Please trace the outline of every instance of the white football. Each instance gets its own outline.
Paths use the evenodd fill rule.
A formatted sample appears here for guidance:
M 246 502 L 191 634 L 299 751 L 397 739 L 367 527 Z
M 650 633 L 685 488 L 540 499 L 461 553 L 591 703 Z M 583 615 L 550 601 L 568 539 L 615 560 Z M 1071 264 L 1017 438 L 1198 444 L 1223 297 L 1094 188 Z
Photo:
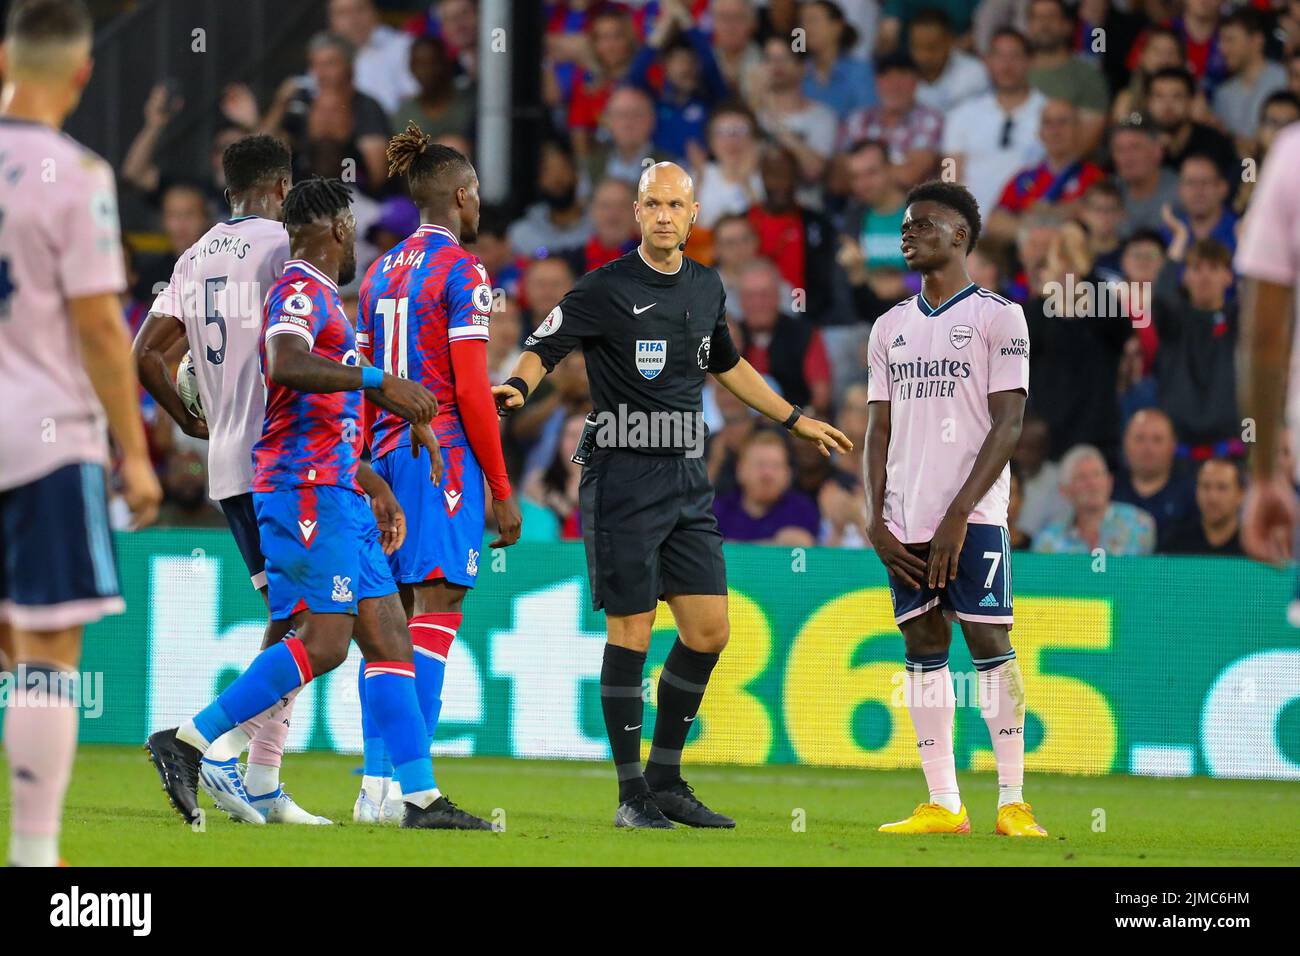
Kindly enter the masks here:
M 176 382 L 176 389 L 185 407 L 191 414 L 200 419 L 205 419 L 202 401 L 191 353 L 187 352 L 177 367 Z

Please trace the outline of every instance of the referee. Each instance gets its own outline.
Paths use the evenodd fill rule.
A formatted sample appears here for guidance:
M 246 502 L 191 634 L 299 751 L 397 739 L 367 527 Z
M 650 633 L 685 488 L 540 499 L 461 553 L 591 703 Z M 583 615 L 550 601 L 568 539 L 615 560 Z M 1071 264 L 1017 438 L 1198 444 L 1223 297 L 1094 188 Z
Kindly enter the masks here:
M 492 389 L 502 413 L 520 408 L 547 372 L 579 344 L 584 350 L 594 409 L 579 449 L 586 455 L 580 490 L 581 515 L 594 608 L 606 610 L 607 641 L 601 675 L 601 703 L 620 787 L 616 827 L 672 828 L 672 821 L 698 827 L 735 827 L 733 820 L 704 806 L 679 774 L 682 750 L 720 652 L 728 641 L 727 589 L 720 535 L 712 509 L 713 493 L 703 458 L 702 389 L 708 372 L 742 401 L 822 450 L 850 451 L 851 442 L 835 428 L 809 417 L 776 394 L 737 351 L 726 326 L 724 289 L 716 272 L 682 255 L 698 210 L 692 179 L 674 163 L 658 163 L 642 174 L 634 209 L 642 234 L 639 248 L 581 278 L 529 338 L 509 381 Z M 642 675 L 659 599 L 667 600 L 679 631 L 657 685 L 658 714 L 648 764 L 641 766 Z

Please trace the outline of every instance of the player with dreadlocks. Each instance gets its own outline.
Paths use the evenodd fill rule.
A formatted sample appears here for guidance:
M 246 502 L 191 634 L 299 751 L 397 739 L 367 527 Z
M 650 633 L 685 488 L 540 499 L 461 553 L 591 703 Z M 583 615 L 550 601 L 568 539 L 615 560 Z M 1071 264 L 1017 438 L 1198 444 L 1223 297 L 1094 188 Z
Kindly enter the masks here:
M 505 547 L 518 540 L 522 521 L 505 468 L 496 410 L 487 369 L 487 345 L 493 296 L 487 273 L 479 259 L 460 245 L 476 241 L 479 217 L 478 179 L 472 164 L 456 150 L 436 144 L 413 123 L 388 143 L 389 176 L 404 175 L 424 225 L 373 263 L 360 289 L 357 333 L 358 349 L 384 372 L 423 384 L 438 398 L 439 412 L 433 423 L 445 471 L 440 489 L 423 480 L 429 466 L 426 452 L 408 453 L 408 432 L 401 418 L 382 408 L 366 415 L 366 434 L 376 472 L 390 484 L 407 516 L 409 532 L 403 545 L 388 556 L 391 569 L 401 591 L 415 653 L 416 687 L 430 749 L 440 713 L 446 661 L 461 621 L 464 595 L 475 584 L 484 530 L 484 478 L 490 489 L 499 534 L 490 547 Z M 371 697 L 367 666 L 360 679 L 365 765 L 361 791 L 354 807 L 354 821 L 394 822 L 400 799 Z
M 402 825 L 409 828 L 490 829 L 488 824 L 457 809 L 436 787 L 415 686 L 412 648 L 396 586 L 384 555 L 402 545 L 405 518 L 388 484 L 361 460 L 361 395 L 409 424 L 411 451 L 438 451 L 429 423 L 437 413 L 437 400 L 421 384 L 376 369 L 358 355 L 353 329 L 343 311 L 337 287 L 355 277 L 355 226 L 348 189 L 339 181 L 313 178 L 293 186 L 282 205 L 292 255 L 266 299 L 262 360 L 267 386 L 266 416 L 261 438 L 254 446 L 254 505 L 265 559 L 271 619 L 292 621 L 294 634 L 264 650 L 214 702 L 181 726 L 154 733 L 145 744 L 172 804 L 188 823 L 197 815 L 196 788 L 201 758 L 215 739 L 343 662 L 354 635 L 366 661 L 366 688 L 375 721 L 393 759 L 406 805 Z M 436 483 L 437 467 L 425 474 Z

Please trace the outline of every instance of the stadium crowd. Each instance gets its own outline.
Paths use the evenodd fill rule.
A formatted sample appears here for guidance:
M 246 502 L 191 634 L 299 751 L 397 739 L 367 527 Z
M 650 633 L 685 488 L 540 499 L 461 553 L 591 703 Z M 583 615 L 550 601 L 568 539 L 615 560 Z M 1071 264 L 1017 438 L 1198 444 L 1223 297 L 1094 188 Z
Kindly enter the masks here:
M 499 291 L 490 332 L 493 382 L 504 381 L 523 339 L 583 274 L 635 247 L 635 185 L 647 161 L 676 160 L 694 175 L 701 212 L 686 253 L 720 270 L 734 337 L 744 356 L 788 398 L 838 425 L 857 445 L 855 454 L 829 460 L 760 421 L 723 388 L 708 389 L 706 455 L 721 528 L 729 540 L 864 547 L 861 451 L 867 418 L 865 342 L 875 317 L 919 289 L 919 277 L 905 270 L 898 243 L 907 189 L 935 177 L 966 183 L 979 202 L 985 228 L 968 262 L 972 280 L 1023 305 L 1032 337 L 1029 411 L 1013 466 L 1012 529 L 1015 548 L 1051 552 L 1238 554 L 1245 446 L 1233 368 L 1239 308 L 1232 253 L 1259 166 L 1279 128 L 1300 119 L 1300 0 L 1081 0 L 573 0 L 546 3 L 541 89 L 551 131 L 539 147 L 532 204 L 519 211 L 485 207 L 476 251 Z M 222 215 L 220 150 L 247 131 L 272 131 L 292 145 L 297 175 L 355 173 L 360 269 L 419 225 L 415 207 L 385 175 L 385 139 L 411 122 L 474 157 L 476 79 L 490 65 L 477 54 L 478 10 L 475 0 L 443 0 L 411 9 L 364 0 L 329 0 L 328 27 L 306 46 L 307 76 L 290 77 L 264 104 L 243 84 L 226 88 L 207 181 L 172 180 L 160 169 L 158 141 L 184 99 L 161 83 L 145 103 L 143 123 L 120 170 L 122 186 L 151 200 L 167 252 L 129 257 L 134 276 L 126 317 L 137 328 L 176 257 Z M 503 427 L 511 475 L 523 493 L 525 539 L 578 538 L 578 467 L 568 460 L 590 400 L 581 354 L 572 354 Z M 221 525 L 204 492 L 202 449 L 157 415 L 150 428 L 167 497 L 163 524 Z

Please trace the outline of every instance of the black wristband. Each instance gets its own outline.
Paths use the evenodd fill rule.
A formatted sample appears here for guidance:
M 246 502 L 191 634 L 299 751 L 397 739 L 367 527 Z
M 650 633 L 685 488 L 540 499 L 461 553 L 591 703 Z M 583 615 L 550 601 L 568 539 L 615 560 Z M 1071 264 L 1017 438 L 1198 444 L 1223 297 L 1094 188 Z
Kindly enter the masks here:
M 529 387 L 523 379 L 518 377 L 511 377 L 503 383 L 514 388 L 520 392 L 525 402 L 529 393 Z
M 791 415 L 783 422 L 783 427 L 788 430 L 792 429 L 799 418 L 803 415 L 803 411 L 799 405 L 793 405 Z

